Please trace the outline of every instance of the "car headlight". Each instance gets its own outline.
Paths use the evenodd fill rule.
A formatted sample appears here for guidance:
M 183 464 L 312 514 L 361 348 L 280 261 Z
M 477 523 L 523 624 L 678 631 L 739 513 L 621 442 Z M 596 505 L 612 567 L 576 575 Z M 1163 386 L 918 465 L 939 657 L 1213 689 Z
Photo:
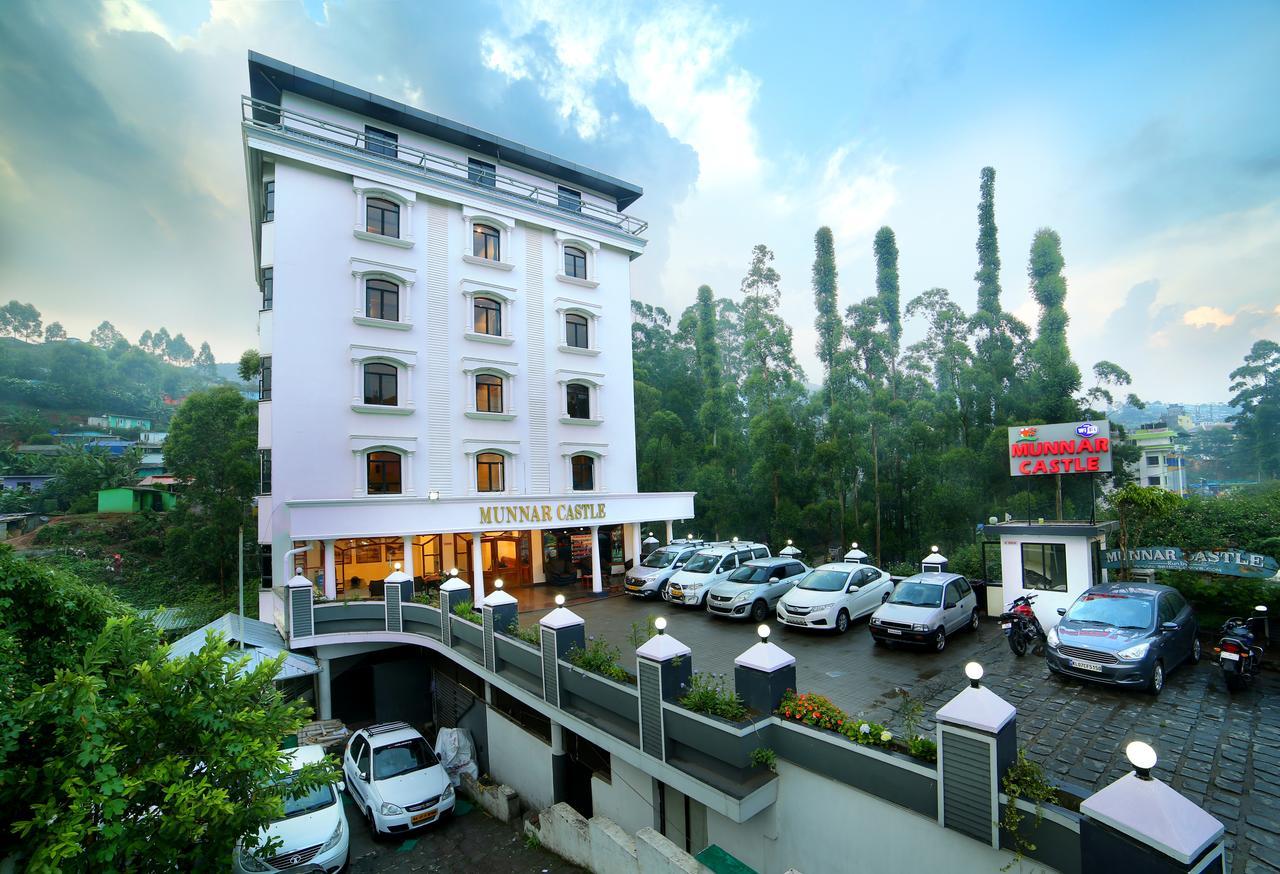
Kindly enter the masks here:
M 829 602 L 821 604 L 812 606 L 810 612 L 822 612 L 828 610 L 833 606 L 834 602 Z
M 337 846 L 340 842 L 343 834 L 342 824 L 342 820 L 339 819 L 333 832 L 317 853 L 322 854 L 331 850 Z
M 1143 642 L 1120 652 L 1117 654 L 1120 659 L 1127 660 L 1138 660 L 1144 657 L 1147 653 L 1150 645 L 1149 642 Z
M 702 583 L 682 583 L 681 586 L 683 590 L 688 591 L 699 591 L 702 587 Z
M 1055 627 L 1048 630 L 1046 634 L 1046 639 L 1047 643 L 1050 647 L 1057 648 L 1059 644 L 1059 637 Z
M 732 603 L 737 604 L 745 602 L 749 597 L 750 593 L 745 591 L 740 593 L 734 597 Z
M 874 616 L 870 618 L 869 623 L 874 626 L 879 626 L 882 624 L 882 620 Z
M 454 798 L 455 791 L 452 784 L 448 782 L 441 796 L 441 800 L 446 802 Z
M 405 813 L 404 809 L 397 805 L 388 802 L 384 802 L 380 805 L 379 812 L 385 816 L 392 816 L 401 815 Z
M 243 847 L 239 848 L 239 864 L 244 870 L 252 872 L 269 872 L 273 870 L 270 866 L 253 854 L 253 852 Z
M 922 623 L 913 623 L 912 628 L 913 631 L 922 632 L 926 632 L 931 630 L 929 625 Z

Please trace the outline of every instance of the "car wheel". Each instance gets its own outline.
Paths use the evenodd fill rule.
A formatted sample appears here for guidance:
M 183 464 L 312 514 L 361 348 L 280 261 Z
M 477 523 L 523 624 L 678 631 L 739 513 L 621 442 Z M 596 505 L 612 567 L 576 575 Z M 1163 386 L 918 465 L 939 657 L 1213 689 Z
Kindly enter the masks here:
M 943 628 L 939 628 L 935 634 L 934 641 L 934 645 L 935 651 L 942 652 L 946 647 L 947 643 L 947 639 L 945 631 Z
M 756 601 L 753 605 L 751 613 L 751 620 L 757 624 L 765 622 L 768 617 L 769 612 L 767 603 L 763 601 Z
M 836 629 L 837 633 L 842 634 L 846 633 L 848 630 L 850 622 L 848 611 L 841 609 L 838 614 L 836 620 Z
M 976 607 L 972 612 L 968 625 L 969 629 L 974 632 L 977 632 L 980 626 L 980 618 Z
M 887 603 L 891 593 L 886 591 L 881 598 L 881 604 Z
M 1202 645 L 1198 634 L 1193 638 L 1193 642 L 1189 659 L 1190 664 L 1196 664 L 1201 660 L 1202 654 Z
M 381 836 L 376 826 L 376 824 L 371 804 L 367 809 L 366 814 L 366 820 L 371 836 L 374 841 L 381 841 Z
M 1154 663 L 1148 683 L 1148 692 L 1154 696 L 1158 696 L 1164 687 L 1165 679 L 1165 674 L 1163 664 L 1158 660 Z
M 660 599 L 666 601 L 670 601 L 670 597 L 667 588 L 667 582 L 665 581 L 660 584 L 657 594 Z

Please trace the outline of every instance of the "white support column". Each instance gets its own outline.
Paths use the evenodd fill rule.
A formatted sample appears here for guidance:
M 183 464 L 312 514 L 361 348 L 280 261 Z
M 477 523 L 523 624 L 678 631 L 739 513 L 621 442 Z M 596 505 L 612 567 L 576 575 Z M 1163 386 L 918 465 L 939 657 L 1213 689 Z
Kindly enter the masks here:
M 640 522 L 630 523 L 629 539 L 630 551 L 630 557 L 633 563 L 633 567 L 638 566 L 641 559 L 641 541 L 642 535 Z M 627 556 L 624 555 L 624 563 Z
M 670 543 L 674 540 L 673 529 L 673 520 L 666 520 L 666 540 L 664 545 Z
M 329 599 L 336 599 L 336 574 L 335 541 L 327 538 L 323 543 L 324 589 L 325 597 Z
M 332 719 L 331 684 L 331 678 L 330 659 L 321 656 L 318 660 L 320 670 L 317 676 L 317 707 L 319 719 L 323 720 Z
M 471 556 L 471 568 L 473 576 L 473 603 L 478 605 L 484 600 L 483 562 L 482 557 L 482 532 L 474 532 L 470 535 L 472 539 Z
M 403 571 L 411 578 L 415 576 L 414 552 L 414 535 L 407 535 L 403 537 Z
M 592 525 L 590 529 L 592 541 L 591 555 L 592 565 L 592 591 L 596 593 L 602 592 L 603 586 L 600 549 L 598 536 L 599 530 L 599 526 Z

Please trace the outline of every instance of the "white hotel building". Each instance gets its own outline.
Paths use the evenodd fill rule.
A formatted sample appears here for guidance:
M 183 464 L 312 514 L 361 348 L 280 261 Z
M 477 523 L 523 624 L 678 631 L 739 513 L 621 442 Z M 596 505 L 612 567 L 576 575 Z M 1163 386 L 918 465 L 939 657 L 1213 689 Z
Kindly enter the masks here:
M 518 596 L 548 581 L 600 592 L 605 577 L 638 559 L 642 523 L 693 517 L 692 493 L 638 494 L 632 377 L 629 263 L 643 252 L 645 223 L 622 212 L 643 193 L 639 187 L 525 146 L 251 53 L 242 127 L 255 262 L 262 296 L 258 336 L 263 363 L 258 427 L 263 470 L 257 532 L 278 583 L 300 568 L 332 598 L 374 597 L 395 563 L 427 585 L 455 566 L 481 596 L 496 577 Z

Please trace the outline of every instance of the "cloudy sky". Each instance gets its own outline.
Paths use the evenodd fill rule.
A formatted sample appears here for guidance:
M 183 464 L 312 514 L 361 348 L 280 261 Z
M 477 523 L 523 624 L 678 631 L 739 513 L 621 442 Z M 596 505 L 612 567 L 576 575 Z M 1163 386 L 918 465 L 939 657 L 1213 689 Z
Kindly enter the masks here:
M 649 251 L 634 266 L 633 294 L 679 314 L 701 283 L 735 296 L 753 243 L 771 245 L 784 280 L 784 306 L 810 379 L 817 379 L 809 273 L 814 229 L 825 223 L 836 233 L 842 307 L 872 292 L 871 236 L 884 223 L 899 236 L 904 300 L 934 286 L 947 287 L 966 310 L 973 308 L 978 174 L 986 163 L 995 166 L 1005 307 L 1034 322 L 1025 259 L 1035 228 L 1051 225 L 1065 241 L 1073 350 L 1082 368 L 1107 357 L 1130 369 L 1144 398 L 1195 402 L 1227 398 L 1227 375 L 1257 338 L 1280 335 L 1280 4 L 1065 4 L 855 3 L 453 2 L 10 0 L 0 29 L 0 294 L 28 301 L 81 337 L 105 317 L 131 337 L 161 325 L 211 343 L 219 360 L 230 361 L 254 342 L 255 316 L 238 100 L 247 91 L 246 52 L 249 48 L 564 156 L 641 184 L 647 193 L 630 211 L 651 222 Z

